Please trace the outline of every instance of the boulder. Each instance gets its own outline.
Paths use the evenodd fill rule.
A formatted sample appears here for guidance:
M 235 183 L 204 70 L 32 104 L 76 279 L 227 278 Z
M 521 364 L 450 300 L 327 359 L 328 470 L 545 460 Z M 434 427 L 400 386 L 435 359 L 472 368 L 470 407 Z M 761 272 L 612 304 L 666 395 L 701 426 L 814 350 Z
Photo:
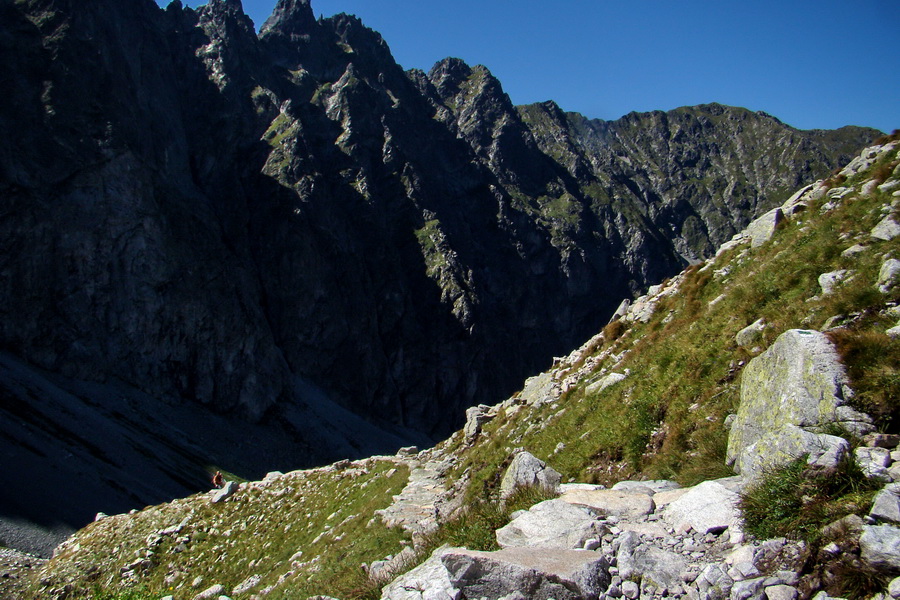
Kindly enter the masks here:
M 554 491 L 558 491 L 562 475 L 531 454 L 525 451 L 521 451 L 514 457 L 501 482 L 500 493 L 502 498 L 508 497 L 518 486 L 540 486 Z
M 489 600 L 499 600 L 517 591 L 529 599 L 545 600 L 552 597 L 558 600 L 595 600 L 606 590 L 610 582 L 608 563 L 603 556 L 595 552 L 566 550 L 549 550 L 545 548 L 511 548 L 493 552 L 484 552 L 461 549 L 448 550 L 442 556 L 442 562 L 448 574 L 450 583 L 466 598 L 485 598 Z
M 732 526 L 740 523 L 740 513 L 737 506 L 740 496 L 719 483 L 712 481 L 706 481 L 688 490 L 679 498 L 668 505 L 663 512 L 663 519 L 677 529 L 685 524 L 690 525 L 693 530 L 703 534 L 720 532 Z
M 586 506 L 591 508 L 606 516 L 616 516 L 621 518 L 636 519 L 643 517 L 654 511 L 655 505 L 650 495 L 636 491 L 610 490 L 571 490 L 564 493 L 559 500 L 572 504 Z
M 495 415 L 492 411 L 492 407 L 483 404 L 477 406 L 471 407 L 466 410 L 466 422 L 464 428 L 464 435 L 466 440 L 470 442 L 474 440 L 480 433 L 483 425 L 493 419 Z
M 618 574 L 621 578 L 626 580 L 634 578 L 637 573 L 637 569 L 634 560 L 634 553 L 641 544 L 641 536 L 635 532 L 627 531 L 619 535 L 618 540 L 618 547 L 616 553 L 616 565 L 618 569 Z
M 859 244 L 855 244 L 842 251 L 841 256 L 844 257 L 851 257 L 866 251 L 868 247 Z
M 425 562 L 401 576 L 383 588 L 381 600 L 431 600 L 439 598 L 443 600 L 460 600 L 461 592 L 455 588 L 450 581 L 448 573 L 442 562 L 442 556 L 447 552 L 458 550 L 441 547 L 433 552 Z
M 766 586 L 765 591 L 765 595 L 768 600 L 796 600 L 798 593 L 796 588 L 788 585 L 779 584 L 779 585 Z
M 606 528 L 599 520 L 594 512 L 586 508 L 574 505 L 560 499 L 554 499 L 539 503 L 515 517 L 510 523 L 496 531 L 496 539 L 501 548 L 532 546 L 539 546 L 564 549 L 582 548 L 588 540 L 600 537 L 606 532 Z
M 214 491 L 211 498 L 211 503 L 218 503 L 222 502 L 233 495 L 239 488 L 239 483 L 232 481 L 227 481 L 222 488 Z
M 696 583 L 698 589 L 710 599 L 721 600 L 729 598 L 734 581 L 723 569 L 720 565 L 710 564 L 705 567 L 697 578 Z
M 761 338 L 766 325 L 764 319 L 758 319 L 758 320 L 742 329 L 736 334 L 735 339 L 736 343 L 742 347 L 748 347 L 757 343 Z
M 784 214 L 789 216 L 806 209 L 808 207 L 806 203 L 807 197 L 814 187 L 814 184 L 810 184 L 795 192 L 788 200 L 784 202 L 781 208 Z
M 783 212 L 780 207 L 771 210 L 749 224 L 744 232 L 751 237 L 751 247 L 755 248 L 770 240 L 777 227 L 783 219 Z
M 883 219 L 871 230 L 870 235 L 875 238 L 885 241 L 888 241 L 900 235 L 900 225 L 894 220 L 893 216 L 889 215 Z
M 595 382 L 587 386 L 584 391 L 589 394 L 595 394 L 625 379 L 627 375 L 613 372 L 606 375 Z
M 896 577 L 889 583 L 888 588 L 888 593 L 892 599 L 900 599 L 900 577 Z
M 885 486 L 876 496 L 869 514 L 873 518 L 894 523 L 900 523 L 900 483 L 892 483 Z
M 890 525 L 872 525 L 863 527 L 863 532 L 859 541 L 860 546 L 861 558 L 876 569 L 890 571 L 900 571 L 900 529 Z
M 740 581 L 736 581 L 733 585 L 730 595 L 730 600 L 761 600 L 766 578 L 764 576 Z
M 631 304 L 630 299 L 625 298 L 627 299 L 623 299 L 610 319 L 609 324 L 616 320 L 626 315 Z
M 659 588 L 670 589 L 681 583 L 681 573 L 686 570 L 687 564 L 684 558 L 673 552 L 657 548 L 652 546 L 640 545 L 633 552 L 633 566 L 634 572 L 640 574 L 643 583 L 651 582 Z
M 836 467 L 849 452 L 850 446 L 846 439 L 828 434 L 816 434 L 794 425 L 785 425 L 774 435 L 766 436 L 749 447 L 741 457 L 735 468 L 752 481 L 768 470 L 805 456 L 809 465 L 829 468 Z
M 878 280 L 876 284 L 879 290 L 883 293 L 888 293 L 900 280 L 900 260 L 891 258 L 885 261 L 880 268 Z
M 862 185 L 860 191 L 860 195 L 864 197 L 869 197 L 873 195 L 879 184 L 876 180 L 869 180 Z
M 837 423 L 861 435 L 873 430 L 867 417 L 844 404 L 845 388 L 848 382 L 845 370 L 833 345 L 825 335 L 817 331 L 803 330 L 789 330 L 782 334 L 766 351 L 749 362 L 742 373 L 740 405 L 729 435 L 726 461 L 749 480 L 758 477 L 764 468 L 782 464 L 808 453 L 812 463 L 819 464 L 835 464 L 848 447 L 837 438 L 819 433 L 824 427 Z
M 891 193 L 900 188 L 900 179 L 892 179 L 894 180 L 887 181 L 877 186 L 877 188 L 880 192 L 887 193 Z
M 884 481 L 890 481 L 891 477 L 889 476 L 887 467 L 891 464 L 890 452 L 886 449 L 880 448 L 859 447 L 854 452 L 854 457 L 859 467 L 867 477 Z
M 827 295 L 833 293 L 839 284 L 847 279 L 850 271 L 842 269 L 821 274 L 818 279 L 818 283 L 821 288 L 824 295 Z
M 244 581 L 237 585 L 232 590 L 232 595 L 239 595 L 244 593 L 257 586 L 262 579 L 262 576 L 258 574 L 254 574 L 247 577 Z
M 217 598 L 225 592 L 224 586 L 220 584 L 216 584 L 205 590 L 199 593 L 194 596 L 194 600 L 207 600 L 213 598 Z

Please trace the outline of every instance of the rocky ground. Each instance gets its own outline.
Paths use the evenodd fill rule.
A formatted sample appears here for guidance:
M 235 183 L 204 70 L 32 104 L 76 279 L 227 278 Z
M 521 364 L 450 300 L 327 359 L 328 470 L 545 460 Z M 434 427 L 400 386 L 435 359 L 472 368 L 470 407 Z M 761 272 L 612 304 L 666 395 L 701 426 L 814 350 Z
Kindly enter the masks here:
M 0 600 L 18 600 L 25 597 L 28 579 L 47 561 L 36 556 L 0 547 Z
M 457 548 L 439 548 L 427 561 L 384 588 L 382 600 L 423 600 L 427 598 L 657 598 L 793 600 L 799 597 L 827 600 L 841 565 L 849 565 L 865 578 L 885 580 L 884 592 L 859 597 L 875 598 L 900 597 L 900 558 L 900 482 L 900 451 L 896 451 L 900 436 L 875 433 L 872 419 L 847 405 L 853 394 L 844 367 L 829 337 L 813 330 L 788 330 L 763 352 L 759 348 L 743 370 L 738 411 L 725 421 L 730 430 L 727 458 L 741 475 L 683 488 L 673 481 L 622 481 L 608 489 L 596 484 L 560 483 L 561 475 L 525 451 L 517 455 L 504 478 L 501 491 L 522 483 L 559 489 L 560 496 L 514 514 L 511 522 L 495 532 L 500 551 L 480 552 Z M 748 517 L 740 512 L 741 497 L 779 466 L 803 459 L 811 472 L 832 478 L 843 463 L 854 463 L 878 492 L 857 511 L 826 524 L 814 546 L 797 538 L 758 539 L 744 530 Z M 558 360 L 555 371 L 529 380 L 517 398 L 494 407 L 482 406 L 469 409 L 463 435 L 469 444 L 479 437 L 483 425 L 510 408 L 558 402 L 562 391 L 591 372 L 602 356 L 590 357 L 594 339 L 568 357 Z M 758 219 L 721 251 L 750 240 L 752 248 L 767 242 L 785 218 L 808 209 L 809 203 L 827 196 L 822 212 L 831 211 L 841 199 L 859 190 L 865 195 L 877 189 L 900 196 L 900 166 L 885 182 L 864 181 L 860 187 L 806 186 L 781 207 Z M 632 303 L 624 303 L 618 315 L 629 321 L 647 321 L 663 297 L 677 292 L 682 280 L 676 278 Z M 872 165 L 879 157 L 896 152 L 896 143 L 867 149 L 840 173 L 848 178 Z M 868 234 L 872 240 L 888 240 L 900 234 L 892 213 L 900 198 L 882 210 L 885 216 Z M 885 292 L 898 282 L 900 263 L 886 253 L 877 280 L 869 284 Z M 757 321 L 738 333 L 735 343 L 749 348 L 756 344 L 765 324 Z M 818 282 L 824 295 L 855 274 L 847 271 L 823 273 Z M 627 379 L 628 373 L 609 373 L 592 384 L 599 391 Z M 844 252 L 846 256 L 868 251 L 868 246 L 856 244 Z M 893 304 L 886 309 L 896 320 L 900 312 Z M 887 330 L 888 336 L 900 336 L 899 327 Z

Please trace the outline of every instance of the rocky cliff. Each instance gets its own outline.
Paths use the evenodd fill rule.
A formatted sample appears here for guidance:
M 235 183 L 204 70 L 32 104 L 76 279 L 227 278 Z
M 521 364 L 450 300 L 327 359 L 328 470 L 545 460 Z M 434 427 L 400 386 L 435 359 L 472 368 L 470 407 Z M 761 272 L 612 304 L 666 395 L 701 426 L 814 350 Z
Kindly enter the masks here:
M 250 419 L 276 432 L 264 442 L 302 464 L 376 448 L 350 433 L 311 435 L 337 411 L 348 410 L 399 436 L 385 438 L 382 447 L 419 433 L 434 436 L 460 424 L 464 407 L 505 396 L 520 380 L 584 339 L 606 321 L 620 299 L 704 257 L 758 213 L 781 202 L 793 186 L 825 174 L 878 133 L 857 127 L 828 132 L 795 130 L 768 116 L 718 104 L 628 116 L 614 122 L 592 121 L 549 104 L 515 108 L 488 69 L 448 58 L 427 73 L 401 70 L 383 39 L 350 15 L 316 20 L 307 0 L 281 0 L 258 34 L 237 0 L 214 0 L 195 10 L 174 2 L 162 11 L 150 0 L 19 0 L 0 6 L 0 78 L 6 91 L 0 99 L 0 240 L 0 346 L 13 361 L 69 393 L 84 382 L 106 386 L 103 393 L 70 393 L 75 413 L 110 395 L 127 396 L 149 413 L 167 415 L 171 407 L 195 402 L 240 424 Z M 5 394 L 21 419 L 46 434 L 43 386 L 6 385 Z M 131 438 L 147 437 L 147 420 L 129 424 Z M 291 452 L 274 439 L 299 440 Z M 222 463 L 238 459 L 222 448 Z

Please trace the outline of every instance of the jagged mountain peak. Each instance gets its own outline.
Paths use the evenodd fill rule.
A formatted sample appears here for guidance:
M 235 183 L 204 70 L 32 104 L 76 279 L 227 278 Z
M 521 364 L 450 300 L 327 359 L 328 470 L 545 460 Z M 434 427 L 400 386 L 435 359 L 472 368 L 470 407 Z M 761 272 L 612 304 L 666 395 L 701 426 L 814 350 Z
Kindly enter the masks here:
M 278 0 L 273 12 L 263 24 L 260 30 L 261 35 L 274 32 L 289 36 L 310 35 L 316 27 L 316 20 L 309 0 Z
M 505 96 L 501 83 L 497 80 L 486 66 L 480 65 L 471 66 L 461 59 L 457 58 L 446 58 L 434 65 L 426 74 L 442 98 L 449 98 L 458 94 L 462 91 L 468 94 L 485 92 Z

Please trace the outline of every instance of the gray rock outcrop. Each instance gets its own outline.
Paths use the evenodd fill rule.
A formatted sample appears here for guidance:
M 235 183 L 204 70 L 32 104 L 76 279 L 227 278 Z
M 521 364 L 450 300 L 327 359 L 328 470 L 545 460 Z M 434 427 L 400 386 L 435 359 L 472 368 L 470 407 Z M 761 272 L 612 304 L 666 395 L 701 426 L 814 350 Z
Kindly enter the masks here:
M 761 339 L 764 330 L 766 325 L 764 319 L 758 319 L 758 320 L 739 331 L 735 337 L 735 341 L 739 346 L 746 347 L 750 347 Z
M 551 467 L 528 452 L 522 451 L 516 454 L 501 481 L 500 490 L 501 497 L 507 497 L 519 486 L 539 486 L 554 491 L 558 491 L 562 476 Z
M 737 471 L 749 479 L 756 478 L 765 468 L 782 464 L 808 453 L 811 463 L 823 466 L 834 466 L 849 449 L 849 445 L 838 437 L 822 433 L 823 428 L 836 424 L 860 435 L 872 430 L 871 419 L 844 404 L 848 380 L 835 348 L 823 333 L 806 330 L 789 330 L 780 336 L 768 350 L 748 363 L 742 374 L 740 405 L 729 435 L 727 458 Z
M 871 236 L 882 241 L 889 241 L 900 235 L 900 224 L 898 224 L 892 215 L 888 215 L 881 220 L 871 231 Z
M 714 481 L 706 481 L 696 486 L 666 507 L 664 513 L 664 519 L 678 529 L 684 524 L 690 525 L 693 530 L 702 533 L 719 533 L 730 527 L 740 525 L 740 512 L 738 508 L 739 495 L 721 484 Z
M 876 496 L 869 514 L 873 518 L 889 522 L 895 524 L 900 524 L 900 483 L 891 483 L 884 487 Z
M 575 506 L 561 499 L 554 499 L 538 503 L 512 520 L 510 523 L 496 531 L 496 539 L 501 548 L 532 546 L 567 549 L 583 548 L 586 541 L 602 536 L 605 532 L 605 528 L 592 511 L 583 507 Z
M 212 493 L 210 501 L 214 504 L 223 502 L 237 492 L 240 486 L 236 481 L 226 481 L 222 488 L 214 491 Z
M 453 586 L 449 579 L 448 573 L 442 562 L 442 556 L 451 549 L 443 547 L 434 551 L 430 557 L 420 565 L 399 577 L 383 588 L 382 595 L 382 600 L 460 600 L 461 592 Z
M 470 442 L 474 440 L 480 433 L 483 425 L 493 419 L 496 414 L 493 414 L 490 406 L 484 405 L 477 406 L 466 409 L 466 422 L 464 426 L 463 431 L 466 440 Z
M 542 600 L 595 600 L 609 585 L 608 563 L 604 557 L 594 552 L 560 551 L 549 553 L 543 548 L 512 548 L 493 552 L 482 552 L 466 550 L 455 550 L 444 552 L 442 561 L 449 575 L 450 582 L 461 591 L 466 598 L 485 598 L 489 600 L 498 600 L 516 592 L 522 593 L 527 599 Z
M 878 289 L 883 293 L 887 293 L 900 282 L 900 260 L 890 258 L 883 263 L 880 269 L 877 284 Z
M 822 290 L 822 293 L 826 295 L 833 293 L 837 286 L 847 279 L 849 275 L 849 271 L 845 269 L 841 269 L 832 272 L 824 273 L 818 277 L 818 282 Z
M 745 233 L 751 238 L 751 247 L 755 248 L 770 240 L 779 224 L 781 223 L 784 217 L 783 210 L 779 207 L 773 209 L 751 222 L 745 230 Z
M 876 568 L 895 572 L 900 571 L 900 529 L 891 525 L 868 525 L 863 527 L 863 532 L 859 541 L 861 556 L 863 560 Z

